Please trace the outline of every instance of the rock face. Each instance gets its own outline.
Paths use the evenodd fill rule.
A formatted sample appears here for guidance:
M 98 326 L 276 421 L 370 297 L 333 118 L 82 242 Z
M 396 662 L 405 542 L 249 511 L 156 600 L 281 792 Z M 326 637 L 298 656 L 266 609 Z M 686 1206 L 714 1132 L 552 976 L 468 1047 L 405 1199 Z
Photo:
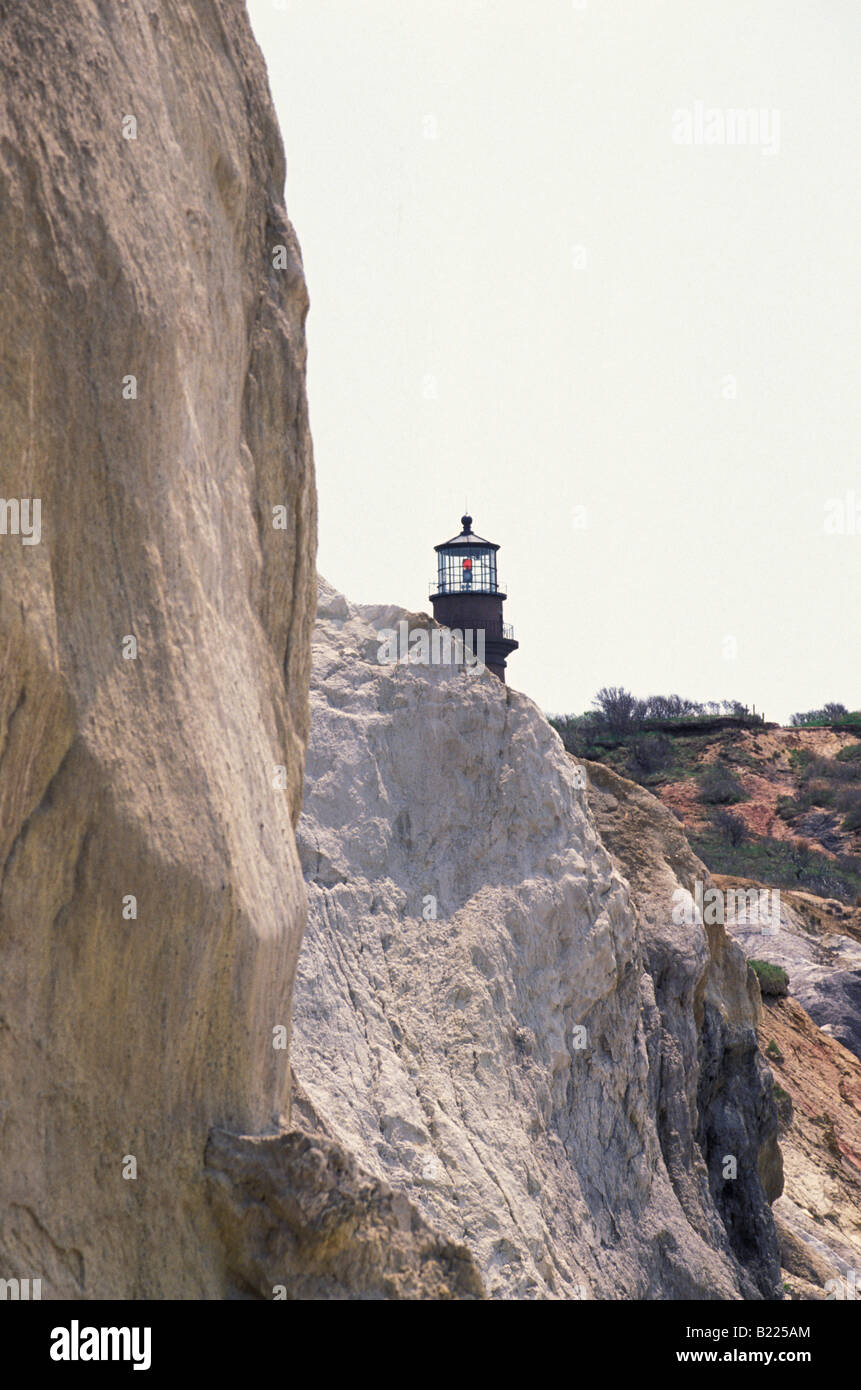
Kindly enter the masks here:
M 440 666 L 380 665 L 380 630 L 402 619 L 426 627 L 431 620 L 392 609 L 356 608 L 323 585 L 315 636 L 306 799 L 297 837 L 309 892 L 309 925 L 297 973 L 293 1059 L 307 1120 L 416 1205 L 435 1229 L 473 1253 L 490 1297 L 730 1298 L 780 1297 L 777 1241 L 768 1201 L 781 1184 L 771 1077 L 756 1048 L 758 989 L 739 949 L 720 929 L 670 926 L 674 892 L 707 877 L 673 818 L 647 793 L 601 768 L 590 768 L 592 788 L 534 704 L 488 674 Z M 726 1157 L 735 1158 L 737 1177 L 724 1177 Z
M 289 1127 L 288 1037 L 305 895 L 293 831 L 301 800 L 313 608 L 314 498 L 304 381 L 306 295 L 298 248 L 281 202 L 284 165 L 264 73 L 240 0 L 173 0 L 51 7 L 0 2 L 0 267 L 7 310 L 0 347 L 4 458 L 0 572 L 0 1278 L 41 1279 L 45 1298 L 191 1298 L 772 1297 L 777 1291 L 777 1247 L 767 1199 L 780 1188 L 768 1076 L 753 1042 L 758 997 L 739 950 L 721 932 L 668 928 L 672 892 L 702 871 L 667 814 L 634 786 L 594 769 L 592 790 L 533 704 L 486 674 L 378 665 L 376 628 L 409 614 L 355 609 L 327 590 L 318 640 L 310 789 L 300 848 L 313 908 L 297 1008 L 295 1129 Z
M 218 1297 L 226 1290 L 218 1221 L 202 1194 L 203 1155 L 212 1125 L 252 1133 L 273 1129 L 288 1106 L 287 1051 L 273 1049 L 273 1027 L 289 1025 L 289 998 L 305 910 L 293 829 L 301 798 L 314 575 L 315 502 L 304 384 L 306 294 L 297 244 L 281 203 L 285 164 L 262 65 L 241 0 L 129 0 L 121 5 L 0 5 L 0 265 L 5 307 L 0 359 L 4 499 L 40 501 L 41 536 L 25 538 L 7 507 L 0 557 L 0 1071 L 4 1078 L 0 1175 L 0 1276 L 43 1278 L 43 1297 Z
M 653 1092 L 662 1152 L 682 1204 L 691 1189 L 689 1168 L 692 1136 L 707 1163 L 711 1195 L 736 1256 L 764 1288 L 774 1279 L 778 1253 L 770 1212 L 762 1206 L 762 1192 L 772 1202 L 783 1189 L 782 1157 L 776 1141 L 777 1123 L 772 1076 L 757 1047 L 756 1028 L 761 1015 L 759 988 L 740 951 L 721 924 L 709 924 L 704 928 L 708 953 L 704 972 L 700 973 L 690 951 L 691 927 L 666 911 L 679 889 L 689 893 L 698 880 L 705 893 L 715 883 L 691 850 L 678 821 L 645 790 L 618 777 L 601 765 L 589 762 L 590 799 L 602 837 L 630 885 L 639 920 L 648 972 L 655 984 L 660 1046 L 652 1049 L 653 1072 L 663 1072 L 664 1094 Z M 681 1050 L 676 1039 L 689 1035 L 692 1021 L 696 1032 L 696 1065 L 692 1066 L 690 1044 Z M 726 1158 L 735 1158 L 738 1174 L 728 1181 L 723 1170 Z
M 353 1158 L 323 1136 L 295 1130 L 274 1136 L 243 1137 L 214 1130 L 207 1147 L 207 1175 L 212 1182 L 211 1199 L 228 1259 L 227 1292 L 232 1297 L 329 1300 L 432 1299 L 482 1299 L 485 1291 L 470 1252 L 435 1234 L 407 1197 L 361 1172 Z
M 759 1032 L 761 1045 L 772 1067 L 783 1114 L 779 1138 L 787 1177 L 784 1194 L 773 1204 L 786 1280 L 792 1297 L 846 1299 L 855 1296 L 855 1285 L 861 1281 L 861 1061 L 838 1042 L 818 1028 L 794 998 L 764 1000 Z
M 794 1298 L 846 1298 L 852 1272 L 861 1270 L 861 1045 L 856 1001 L 861 977 L 861 916 L 857 908 L 788 889 L 780 893 L 780 913 L 769 913 L 766 933 L 750 913 L 734 912 L 726 930 L 741 944 L 747 956 L 782 966 L 789 976 L 789 998 L 764 996 L 759 1028 L 760 1045 L 774 1073 L 781 1114 L 780 1141 L 786 1176 L 785 1191 L 774 1206 L 786 1286 Z M 714 881 L 736 904 L 761 888 L 750 880 L 716 875 Z
M 758 923 L 745 920 L 732 921 L 727 928 L 751 959 L 764 959 L 785 969 L 789 978 L 789 993 L 797 999 L 820 1029 L 835 1038 L 861 1060 L 861 911 L 834 900 L 818 898 L 808 893 L 785 891 L 780 894 L 780 920 L 774 935 L 763 935 Z M 745 891 L 758 888 L 751 880 L 720 876 L 715 881 L 726 889 Z

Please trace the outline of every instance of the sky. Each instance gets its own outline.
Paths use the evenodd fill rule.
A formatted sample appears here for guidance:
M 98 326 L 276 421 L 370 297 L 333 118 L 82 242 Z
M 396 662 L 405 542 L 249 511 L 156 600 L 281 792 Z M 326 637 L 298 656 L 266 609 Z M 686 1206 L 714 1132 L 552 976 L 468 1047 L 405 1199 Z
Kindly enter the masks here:
M 858 176 L 861 6 L 851 0 L 383 0 L 248 0 L 251 22 L 265 57 L 287 156 L 286 208 L 299 236 L 310 294 L 308 389 L 319 493 L 319 571 L 352 601 L 427 610 L 435 544 L 456 534 L 466 505 L 478 533 L 500 544 L 499 569 L 520 648 L 508 661 L 508 681 L 551 713 L 583 712 L 603 685 L 623 685 L 639 696 L 673 692 L 701 700 L 740 699 L 776 721 L 831 700 L 861 708 L 861 268 L 861 183 Z

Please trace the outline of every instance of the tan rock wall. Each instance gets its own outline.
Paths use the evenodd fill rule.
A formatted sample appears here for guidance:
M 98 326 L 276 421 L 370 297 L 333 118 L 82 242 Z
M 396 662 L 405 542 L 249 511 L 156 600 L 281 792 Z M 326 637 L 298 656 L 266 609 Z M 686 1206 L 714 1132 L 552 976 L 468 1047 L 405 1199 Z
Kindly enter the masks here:
M 239 0 L 130 2 L 111 5 L 0 4 L 0 276 L 5 314 L 0 346 L 3 498 L 40 498 L 41 541 L 0 534 L 0 1072 L 4 1079 L 0 1175 L 0 1275 L 44 1277 L 46 1296 L 217 1296 L 224 1284 L 198 1177 L 207 1135 L 213 1123 L 255 1132 L 272 1126 L 287 1105 L 288 1052 L 272 1049 L 272 1026 L 286 1023 L 305 906 L 292 829 L 301 802 L 315 546 L 313 471 L 304 384 L 306 294 L 298 248 L 282 203 L 284 160 L 261 59 Z M 124 1155 L 136 1157 L 137 1179 L 123 1179 Z M 137 897 L 137 919 L 123 918 L 125 896 Z M 137 659 L 123 659 L 126 637 L 138 639 Z M 273 507 L 285 507 L 286 529 L 273 528 Z M 123 398 L 127 377 L 136 377 L 137 399 Z

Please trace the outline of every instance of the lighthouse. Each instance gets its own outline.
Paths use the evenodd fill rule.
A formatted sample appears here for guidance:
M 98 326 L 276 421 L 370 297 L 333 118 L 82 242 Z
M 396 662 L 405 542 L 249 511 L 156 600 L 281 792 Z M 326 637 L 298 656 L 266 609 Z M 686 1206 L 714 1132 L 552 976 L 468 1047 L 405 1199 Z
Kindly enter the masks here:
M 484 632 L 485 664 L 501 681 L 505 682 L 506 658 L 519 646 L 511 626 L 503 622 L 503 603 L 507 596 L 497 574 L 497 544 L 482 538 L 472 531 L 472 516 L 465 515 L 461 518 L 462 532 L 455 537 L 435 546 L 437 557 L 437 575 L 430 585 L 430 597 L 436 621 L 446 628 Z

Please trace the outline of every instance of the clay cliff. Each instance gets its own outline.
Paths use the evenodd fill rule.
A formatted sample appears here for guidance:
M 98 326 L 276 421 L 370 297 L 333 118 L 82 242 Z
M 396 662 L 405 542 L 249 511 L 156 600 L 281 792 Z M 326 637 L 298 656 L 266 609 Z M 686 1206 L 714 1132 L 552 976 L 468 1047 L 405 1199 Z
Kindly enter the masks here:
M 779 1298 L 778 1246 L 770 1205 L 782 1182 L 771 1076 L 756 1044 L 760 992 L 741 951 L 720 927 L 672 926 L 673 894 L 707 876 L 675 819 L 649 793 L 600 766 L 576 764 L 534 704 L 490 675 L 444 666 L 380 665 L 381 631 L 401 619 L 427 627 L 427 617 L 352 605 L 323 585 L 315 634 L 306 796 L 297 836 L 309 894 L 309 921 L 296 983 L 293 1055 L 299 1116 L 360 1159 L 369 1172 L 408 1196 L 433 1226 L 472 1252 L 491 1298 Z
M 857 724 L 844 727 L 786 727 L 746 722 L 738 718 L 677 717 L 635 727 L 624 733 L 602 730 L 584 731 L 584 718 L 554 719 L 570 752 L 598 760 L 648 787 L 680 820 L 693 847 L 713 872 L 751 878 L 784 889 L 794 889 L 837 900 L 848 908 L 861 903 L 861 748 Z
M 779 912 L 774 912 L 776 932 L 765 939 L 756 924 L 746 919 L 733 921 L 728 928 L 750 959 L 763 958 L 787 972 L 790 992 L 822 1032 L 836 1038 L 842 1045 L 861 1059 L 861 910 L 832 899 L 824 899 L 808 893 L 782 890 L 779 896 Z M 715 874 L 715 882 L 724 889 L 737 892 L 761 891 L 762 886 L 752 880 Z
M 861 1061 L 817 1025 L 793 997 L 765 997 L 759 1031 L 760 1043 L 775 1076 L 775 1093 L 780 1115 L 779 1142 L 784 1161 L 785 1187 L 774 1208 L 784 1271 L 784 1286 L 789 1297 L 844 1300 L 853 1297 L 861 1262 Z
M 783 1186 L 774 1084 L 755 1037 L 764 1026 L 757 980 L 724 928 L 674 924 L 672 902 L 708 876 L 670 811 L 613 770 L 572 760 L 533 702 L 482 672 L 379 662 L 381 628 L 432 620 L 393 608 L 356 608 L 324 585 L 315 629 L 315 488 L 305 392 L 305 286 L 299 250 L 283 204 L 284 161 L 263 67 L 241 0 L 64 6 L 0 2 L 0 267 L 7 311 L 0 346 L 3 482 L 0 523 L 0 1279 L 42 1279 L 45 1298 L 780 1298 L 780 1251 L 771 1206 Z M 784 1259 L 797 1261 L 801 1291 L 814 1286 L 813 1195 L 805 1208 L 795 1191 L 780 1229 Z M 820 1099 L 809 1094 L 793 1171 L 803 1178 Z M 828 1040 L 835 1083 L 856 1092 L 857 1060 Z M 833 1126 L 836 1165 L 858 1148 L 855 1130 Z M 829 1249 L 852 1253 L 848 1219 Z
M 861 1033 L 859 1029 L 859 996 L 861 992 L 861 911 L 842 903 L 803 892 L 782 891 L 767 934 L 745 914 L 736 914 L 727 929 L 749 958 L 764 961 L 787 973 L 783 994 L 764 994 L 759 1029 L 760 1045 L 774 1073 L 780 1120 L 780 1147 L 784 1158 L 785 1189 L 775 1208 L 786 1287 L 792 1297 L 844 1297 L 850 1271 L 861 1268 Z M 762 889 L 750 880 L 714 875 L 715 884 L 735 897 Z

